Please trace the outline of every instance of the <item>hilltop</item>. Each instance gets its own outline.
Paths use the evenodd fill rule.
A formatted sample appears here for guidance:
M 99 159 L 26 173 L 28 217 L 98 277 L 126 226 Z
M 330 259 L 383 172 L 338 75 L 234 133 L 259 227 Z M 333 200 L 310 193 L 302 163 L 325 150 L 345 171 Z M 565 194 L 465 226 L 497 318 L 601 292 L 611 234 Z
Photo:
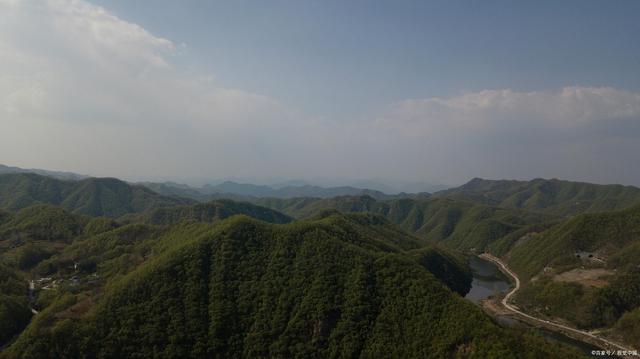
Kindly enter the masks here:
M 27 173 L 32 173 L 44 176 L 46 176 L 62 180 L 79 180 L 89 178 L 89 176 L 79 174 L 70 172 L 57 171 L 53 171 L 40 169 L 25 169 L 17 167 L 9 166 L 4 165 L 0 164 L 0 175 L 4 174 Z
M 66 181 L 30 173 L 0 175 L 0 208 L 15 211 L 36 204 L 47 204 L 58 205 L 74 213 L 95 216 L 104 216 L 117 217 L 130 213 L 137 213 L 154 208 L 196 203 L 195 201 L 182 198 L 163 196 L 141 186 L 135 186 L 114 178 L 89 178 L 77 181 Z
M 177 206 L 153 209 L 138 215 L 133 215 L 126 218 L 127 221 L 138 222 L 161 225 L 169 225 L 176 224 L 185 220 L 191 220 L 210 223 L 230 217 L 234 215 L 243 214 L 261 220 L 272 223 L 287 223 L 292 221 L 292 218 L 272 209 L 256 205 L 251 203 L 235 201 L 224 199 L 199 204 L 183 206 Z
M 468 201 L 507 208 L 516 208 L 562 216 L 570 216 L 587 212 L 597 212 L 621 209 L 640 203 L 640 188 L 631 186 L 613 185 L 602 185 L 587 183 L 566 181 L 555 179 L 536 179 L 529 181 L 501 180 L 490 180 L 475 178 L 462 186 L 438 192 L 434 196 Z

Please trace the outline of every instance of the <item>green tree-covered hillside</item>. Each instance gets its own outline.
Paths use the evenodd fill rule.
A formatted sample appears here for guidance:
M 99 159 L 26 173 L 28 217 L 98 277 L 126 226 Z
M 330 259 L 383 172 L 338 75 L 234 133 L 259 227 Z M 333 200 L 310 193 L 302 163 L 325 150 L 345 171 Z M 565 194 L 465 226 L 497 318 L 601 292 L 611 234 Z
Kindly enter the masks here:
M 265 198 L 254 202 L 275 209 L 297 218 L 309 218 L 327 209 L 334 209 L 344 212 L 368 212 L 382 215 L 403 229 L 426 241 L 442 242 L 448 246 L 460 249 L 473 249 L 482 251 L 491 243 L 509 234 L 535 224 L 545 223 L 555 220 L 554 216 L 513 209 L 494 207 L 466 201 L 453 200 L 448 198 L 432 198 L 414 199 L 408 198 L 380 201 L 368 196 L 346 196 L 326 199 L 315 199 L 305 198 L 283 199 Z
M 118 217 L 128 213 L 136 213 L 155 208 L 187 204 L 191 204 L 196 201 L 181 198 L 162 196 L 142 186 L 134 186 L 113 178 L 90 178 L 77 181 L 66 181 L 29 173 L 0 175 L 0 208 L 13 211 L 28 207 L 37 204 L 47 204 L 58 205 L 73 213 L 95 216 L 103 216 Z
M 159 253 L 128 274 L 110 281 L 99 291 L 63 294 L 37 315 L 25 331 L 0 357 L 234 357 L 313 357 L 368 358 L 483 357 L 509 358 L 532 357 L 578 357 L 579 353 L 537 337 L 498 327 L 479 309 L 453 292 L 429 270 L 429 264 L 438 253 L 417 253 L 409 235 L 389 241 L 387 235 L 400 233 L 381 217 L 368 214 L 347 216 L 327 213 L 318 219 L 283 225 L 274 225 L 240 216 L 213 225 L 195 222 L 178 224 L 174 229 L 174 241 Z M 438 258 L 433 267 L 449 273 L 455 270 L 455 261 Z M 179 232 L 185 232 L 184 238 L 178 241 Z
M 488 180 L 476 178 L 462 186 L 436 193 L 435 196 L 472 201 L 489 205 L 510 208 L 516 208 L 562 216 L 570 216 L 587 212 L 596 212 L 618 210 L 640 203 L 640 188 L 631 186 L 613 185 L 602 185 L 587 183 L 566 181 L 555 179 L 536 179 L 529 181 L 501 180 Z
M 271 223 L 288 223 L 293 219 L 272 209 L 245 202 L 240 202 L 228 200 L 216 200 L 210 202 L 194 205 L 159 208 L 151 210 L 136 216 L 129 217 L 128 220 L 135 221 L 141 221 L 146 223 L 162 225 L 169 225 L 178 223 L 184 220 L 193 220 L 203 222 L 212 222 L 230 217 L 237 214 L 242 214 Z

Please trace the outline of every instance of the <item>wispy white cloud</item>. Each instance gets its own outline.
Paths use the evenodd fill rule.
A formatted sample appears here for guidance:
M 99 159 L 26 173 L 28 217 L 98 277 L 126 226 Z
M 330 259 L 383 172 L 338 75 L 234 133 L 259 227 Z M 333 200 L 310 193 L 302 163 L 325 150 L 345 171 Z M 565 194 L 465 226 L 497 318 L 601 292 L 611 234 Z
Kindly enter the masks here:
M 444 98 L 410 99 L 392 105 L 375 122 L 374 131 L 380 140 L 402 143 L 421 155 L 431 167 L 465 178 L 475 175 L 489 177 L 559 177 L 608 182 L 640 183 L 640 174 L 636 160 L 629 157 L 629 153 L 637 153 L 640 149 L 640 94 L 607 87 L 587 87 L 573 86 L 554 91 L 520 92 L 509 90 L 488 90 Z
M 537 92 L 518 92 L 507 89 L 503 90 L 487 90 L 446 98 L 434 98 L 406 100 L 393 105 L 389 109 L 377 122 L 378 127 L 397 130 L 411 136 L 423 136 L 430 133 L 439 135 L 444 131 L 491 131 L 503 126 L 513 126 L 525 123 L 531 126 L 547 127 L 549 129 L 575 128 L 588 125 L 595 121 L 604 121 L 640 118 L 640 94 L 607 87 L 584 87 L 574 86 L 564 88 L 559 91 Z
M 183 166 L 165 162 L 167 174 L 180 170 L 191 171 L 204 165 L 233 170 L 229 165 L 233 160 L 246 161 L 255 157 L 258 143 L 276 142 L 274 148 L 285 146 L 288 142 L 276 140 L 286 128 L 306 125 L 295 112 L 269 97 L 240 90 L 222 87 L 211 81 L 211 74 L 189 75 L 173 64 L 174 57 L 179 55 L 173 42 L 156 36 L 139 26 L 122 20 L 100 7 L 78 0 L 25 1 L 0 2 L 0 115 L 2 119 L 0 130 L 7 137 L 3 146 L 7 162 L 16 155 L 15 161 L 41 162 L 35 149 L 46 147 L 54 166 L 70 167 L 82 161 L 82 156 L 93 156 L 104 161 L 85 170 L 103 174 L 144 173 L 144 163 L 152 163 L 161 174 L 162 158 L 179 159 Z M 60 142 L 75 142 L 80 138 L 89 138 L 95 146 L 64 149 Z M 191 157 L 187 153 L 207 152 L 209 160 L 205 163 L 186 165 Z M 110 154 L 145 150 L 149 158 L 139 155 L 129 157 L 128 162 Z M 48 135 L 38 138 L 36 128 L 50 128 Z M 32 134 L 32 140 L 25 142 L 10 141 Z M 25 148 L 8 156 L 10 148 Z M 180 152 L 188 158 L 175 158 Z M 156 140 L 166 136 L 162 144 Z M 132 163 L 138 156 L 140 161 Z
M 405 100 L 389 106 L 386 111 L 366 121 L 340 121 L 312 118 L 266 95 L 220 86 L 211 74 L 188 74 L 176 64 L 182 46 L 157 36 L 138 25 L 121 19 L 104 9 L 80 0 L 0 1 L 0 162 L 78 171 L 102 175 L 133 176 L 188 176 L 371 177 L 410 180 L 462 181 L 471 176 L 502 177 L 554 176 L 604 181 L 640 182 L 640 171 L 635 154 L 640 152 L 640 94 L 607 87 L 568 87 L 554 91 L 521 92 L 510 90 L 488 90 L 455 96 Z

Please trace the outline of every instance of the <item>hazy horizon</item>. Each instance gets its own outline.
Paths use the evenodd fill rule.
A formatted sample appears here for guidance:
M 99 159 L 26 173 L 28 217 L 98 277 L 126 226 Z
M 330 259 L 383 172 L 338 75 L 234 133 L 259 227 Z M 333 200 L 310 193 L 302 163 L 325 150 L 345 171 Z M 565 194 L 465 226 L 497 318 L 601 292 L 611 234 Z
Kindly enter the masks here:
M 233 177 L 220 177 L 216 178 L 208 177 L 141 177 L 137 178 L 112 176 L 97 176 L 90 174 L 71 171 L 61 171 L 44 168 L 27 168 L 16 166 L 7 167 L 17 167 L 24 170 L 40 170 L 64 173 L 89 177 L 106 178 L 116 178 L 131 183 L 163 183 L 189 186 L 196 189 L 210 185 L 214 186 L 227 182 L 252 185 L 265 186 L 274 188 L 308 186 L 333 187 L 341 187 L 346 186 L 379 191 L 388 194 L 413 193 L 427 192 L 432 193 L 461 186 L 478 177 L 472 177 L 458 183 L 433 183 L 426 181 L 421 182 L 417 181 L 413 182 L 391 181 L 380 179 L 374 179 L 324 178 L 320 177 L 312 178 L 279 178 Z M 530 181 L 539 179 L 581 182 L 585 181 L 554 177 L 544 178 L 540 177 L 520 178 L 479 177 L 485 180 Z M 603 185 L 616 185 L 635 186 L 630 184 L 607 182 L 586 182 Z M 0 166 L 8 166 L 0 162 Z
M 640 186 L 640 94 L 638 1 L 609 2 L 606 9 L 597 1 L 537 2 L 533 5 L 504 2 L 461 4 L 441 1 L 363 2 L 224 2 L 153 2 L 60 0 L 34 1 L 0 0 L 0 163 L 25 168 L 36 168 L 134 180 L 208 180 L 233 179 L 267 185 L 266 180 L 303 180 L 322 185 L 370 181 L 389 186 L 428 184 L 460 185 L 472 178 L 511 179 L 555 178 L 604 184 L 615 183 Z

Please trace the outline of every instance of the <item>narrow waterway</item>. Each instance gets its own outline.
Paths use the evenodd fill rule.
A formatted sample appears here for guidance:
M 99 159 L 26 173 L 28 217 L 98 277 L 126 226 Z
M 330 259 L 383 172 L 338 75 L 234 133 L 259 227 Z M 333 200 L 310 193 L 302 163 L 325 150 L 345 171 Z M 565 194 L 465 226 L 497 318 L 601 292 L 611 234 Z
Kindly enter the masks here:
M 511 286 L 507 278 L 498 268 L 494 263 L 475 256 L 472 256 L 469 264 L 472 270 L 473 275 L 473 279 L 470 291 L 466 294 L 465 298 L 477 304 L 481 301 L 493 295 L 506 292 Z
M 475 256 L 470 259 L 469 263 L 473 275 L 473 279 L 470 291 L 465 298 L 479 305 L 481 301 L 493 295 L 505 293 L 511 288 L 511 284 L 505 274 L 502 273 L 494 263 Z M 509 316 L 496 316 L 497 321 L 503 326 L 511 327 L 532 328 L 551 341 L 561 342 L 575 347 L 589 355 L 591 351 L 599 348 L 587 343 L 573 339 L 562 334 L 544 329 L 533 327 L 523 322 L 516 320 Z

